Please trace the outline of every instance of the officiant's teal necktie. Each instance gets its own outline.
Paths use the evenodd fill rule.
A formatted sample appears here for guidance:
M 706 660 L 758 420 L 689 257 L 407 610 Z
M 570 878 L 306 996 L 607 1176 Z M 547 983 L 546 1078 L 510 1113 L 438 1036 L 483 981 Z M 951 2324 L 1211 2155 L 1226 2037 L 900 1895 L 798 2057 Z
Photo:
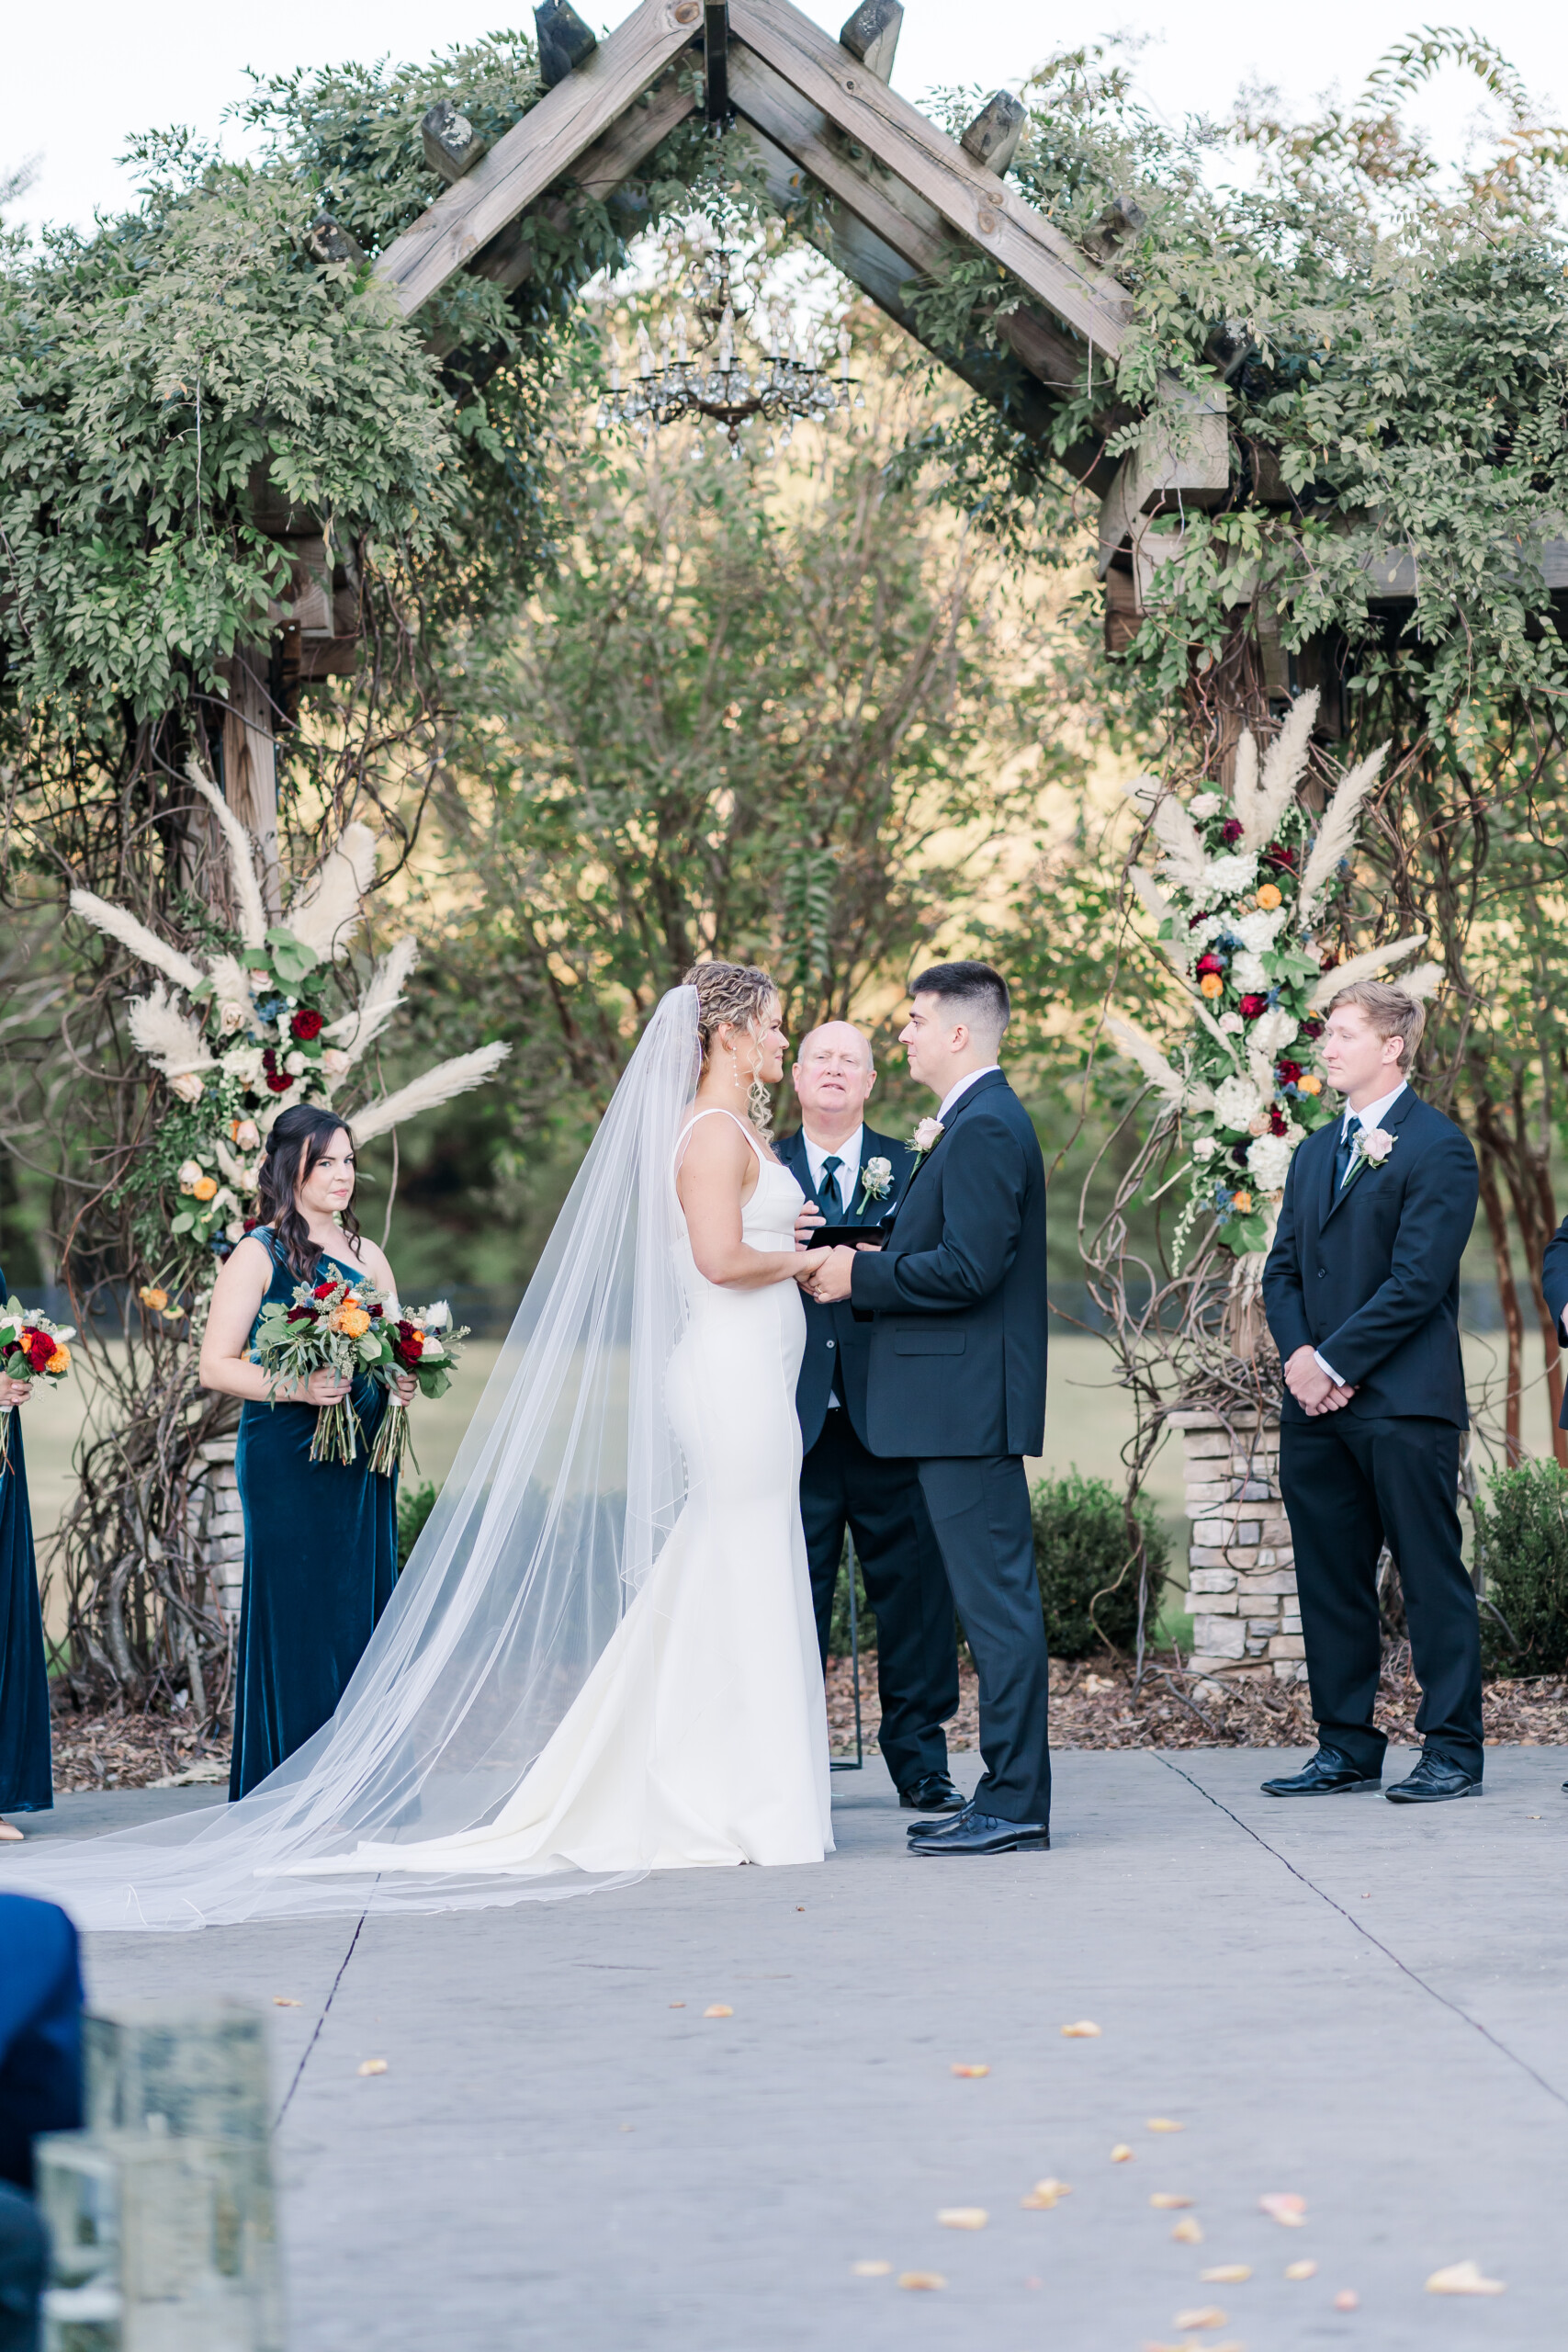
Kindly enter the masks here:
M 1343 1188 L 1348 1173 L 1353 1155 L 1355 1136 L 1359 1133 L 1360 1120 L 1347 1117 L 1341 1121 L 1341 1131 L 1336 1156 L 1336 1193 Z
M 841 1210 L 842 1203 L 836 1180 L 836 1172 L 843 1163 L 840 1157 L 829 1157 L 824 1160 L 822 1181 L 818 1188 L 818 1202 L 825 1216 L 830 1217 Z

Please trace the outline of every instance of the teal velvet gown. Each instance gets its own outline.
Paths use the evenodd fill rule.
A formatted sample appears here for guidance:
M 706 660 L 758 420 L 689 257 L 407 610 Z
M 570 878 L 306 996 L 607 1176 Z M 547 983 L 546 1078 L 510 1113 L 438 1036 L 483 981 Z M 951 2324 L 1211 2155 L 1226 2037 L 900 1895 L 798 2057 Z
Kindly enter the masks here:
M 363 1442 L 353 1464 L 309 1460 L 318 1411 L 308 1404 L 244 1402 L 235 1458 L 245 1530 L 244 1575 L 236 1678 L 231 1802 L 255 1787 L 331 1719 L 394 1589 L 397 1572 L 396 1480 L 369 1472 L 368 1458 L 389 1395 L 378 1384 L 361 1376 L 351 1392 Z M 269 1228 L 255 1231 L 274 1260 L 266 1300 L 290 1302 L 297 1283 Z M 350 1260 L 323 1253 L 323 1264 L 359 1278 L 365 1272 Z
M 0 1475 L 0 1815 L 49 1809 L 52 1806 L 49 1690 L 21 1427 L 25 1411 L 47 1409 L 53 1400 L 43 1395 L 10 1415 L 8 1466 Z M 0 1270 L 0 1301 L 9 1295 Z

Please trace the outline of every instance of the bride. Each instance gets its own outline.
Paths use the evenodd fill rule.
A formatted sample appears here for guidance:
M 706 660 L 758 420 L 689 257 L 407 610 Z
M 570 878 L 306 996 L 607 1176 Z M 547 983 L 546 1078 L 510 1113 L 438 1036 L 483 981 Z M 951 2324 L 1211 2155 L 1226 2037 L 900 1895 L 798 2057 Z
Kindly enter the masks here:
M 162 1929 L 338 1910 L 432 1909 L 554 1896 L 628 1881 L 653 1868 L 818 1862 L 832 1848 L 824 1697 L 796 1491 L 801 1450 L 793 1396 L 805 1333 L 798 1289 L 827 1254 L 795 1248 L 801 1190 L 767 1148 L 768 1085 L 784 1075 L 780 1000 L 766 972 L 718 963 L 697 966 L 660 1003 L 586 1157 L 425 1531 L 335 1715 L 322 1732 L 238 1804 L 22 1858 L 6 1883 L 59 1898 L 83 1927 Z

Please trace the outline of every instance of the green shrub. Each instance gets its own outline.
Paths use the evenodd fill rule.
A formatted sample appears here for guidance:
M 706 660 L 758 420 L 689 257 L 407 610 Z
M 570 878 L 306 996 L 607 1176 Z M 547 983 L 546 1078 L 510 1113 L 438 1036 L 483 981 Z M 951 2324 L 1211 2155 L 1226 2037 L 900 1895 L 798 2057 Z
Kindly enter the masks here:
M 829 1643 L 829 1657 L 849 1657 L 851 1650 L 850 1602 L 849 1582 L 841 1557 L 831 1615 Z M 877 1626 L 866 1596 L 858 1555 L 854 1556 L 856 1636 L 861 1652 L 877 1648 Z M 845 1555 L 851 1550 L 846 1537 Z
M 1082 1658 L 1108 1646 L 1129 1651 L 1136 1642 L 1139 1576 L 1136 1559 L 1129 1560 L 1130 1547 L 1122 1497 L 1106 1480 L 1082 1477 L 1075 1469 L 1063 1477 L 1037 1482 L 1031 1494 L 1034 1552 L 1051 1651 L 1064 1659 Z M 1152 1636 L 1168 1563 L 1168 1541 L 1151 1503 L 1145 1498 L 1134 1509 L 1149 1569 L 1145 1633 Z
M 408 1487 L 400 1492 L 398 1506 L 398 1569 L 400 1576 L 407 1564 L 413 1546 L 430 1516 L 437 1498 L 437 1487 L 433 1482 L 425 1481 L 416 1487 Z
M 1477 1555 L 1483 1573 L 1482 1613 L 1483 1656 L 1487 1670 L 1510 1676 L 1562 1673 L 1568 1665 L 1568 1475 L 1554 1461 L 1529 1462 L 1490 1477 L 1486 1500 L 1476 1499 Z

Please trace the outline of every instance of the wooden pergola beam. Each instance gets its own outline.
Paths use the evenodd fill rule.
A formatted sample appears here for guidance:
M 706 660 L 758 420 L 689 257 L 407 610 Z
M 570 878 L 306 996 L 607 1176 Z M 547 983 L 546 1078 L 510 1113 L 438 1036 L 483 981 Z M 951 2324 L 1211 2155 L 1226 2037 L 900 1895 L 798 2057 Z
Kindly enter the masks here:
M 688 44 L 702 26 L 703 0 L 642 0 L 630 17 L 518 121 L 464 177 L 449 187 L 378 259 L 377 272 L 392 288 L 404 316 L 411 315 L 579 161 Z
M 731 81 L 734 85 L 737 45 L 742 42 L 880 164 L 928 201 L 959 234 L 1010 270 L 1045 307 L 1110 356 L 1119 356 L 1131 318 L 1130 298 L 1116 278 L 1094 269 L 1077 247 L 998 178 L 784 0 L 731 0 Z

